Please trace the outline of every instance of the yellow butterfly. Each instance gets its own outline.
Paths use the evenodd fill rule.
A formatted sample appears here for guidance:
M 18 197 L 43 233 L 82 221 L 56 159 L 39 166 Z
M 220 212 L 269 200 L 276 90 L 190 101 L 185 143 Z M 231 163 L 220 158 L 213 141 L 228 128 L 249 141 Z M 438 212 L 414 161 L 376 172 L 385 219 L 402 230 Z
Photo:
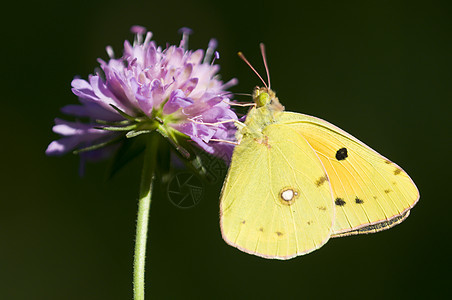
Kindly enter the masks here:
M 223 186 L 220 203 L 220 222 L 223 239 L 229 244 L 245 252 L 266 258 L 288 259 L 311 252 L 321 247 L 332 237 L 377 232 L 391 227 L 402 222 L 419 199 L 419 192 L 412 180 L 401 168 L 343 130 L 321 119 L 303 114 L 285 111 L 275 94 L 262 79 L 265 87 L 255 89 L 253 95 L 255 106 L 248 112 L 245 123 L 237 122 L 237 145 L 234 150 L 230 167 Z M 260 44 L 265 67 L 268 73 L 264 47 Z M 258 74 L 243 55 L 239 53 L 244 61 Z

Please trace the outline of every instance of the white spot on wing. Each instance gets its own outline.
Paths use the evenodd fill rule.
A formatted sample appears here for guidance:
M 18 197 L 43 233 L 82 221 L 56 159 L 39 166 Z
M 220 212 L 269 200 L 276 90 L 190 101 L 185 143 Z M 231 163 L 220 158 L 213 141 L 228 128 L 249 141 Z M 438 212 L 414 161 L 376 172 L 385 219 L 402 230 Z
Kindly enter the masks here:
M 299 197 L 299 193 L 297 189 L 293 187 L 286 187 L 282 189 L 281 189 L 279 193 L 279 201 L 284 205 L 285 205 L 289 206 L 293 204 L 295 200 Z
M 290 189 L 283 191 L 281 194 L 282 199 L 286 201 L 291 201 L 293 199 L 294 195 L 294 191 Z

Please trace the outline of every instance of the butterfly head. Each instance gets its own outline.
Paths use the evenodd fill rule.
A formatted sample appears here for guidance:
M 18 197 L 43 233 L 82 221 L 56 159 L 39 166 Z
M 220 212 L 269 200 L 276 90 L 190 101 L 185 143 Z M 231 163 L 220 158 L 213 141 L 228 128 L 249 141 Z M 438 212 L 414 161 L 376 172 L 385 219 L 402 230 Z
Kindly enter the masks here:
M 267 87 L 257 87 L 254 89 L 253 96 L 253 100 L 256 104 L 257 107 L 268 107 L 272 109 L 273 110 L 279 111 L 283 111 L 285 107 L 280 104 L 279 100 L 274 91 Z
M 269 109 L 273 111 L 283 111 L 285 107 L 281 105 L 274 91 L 270 87 L 270 79 L 268 67 L 266 57 L 264 44 L 261 42 L 260 47 L 262 56 L 267 76 L 268 84 L 264 81 L 260 75 L 247 59 L 245 57 L 243 53 L 241 52 L 238 53 L 239 57 L 247 64 L 260 79 L 264 85 L 264 87 L 255 87 L 253 94 L 253 100 L 256 104 L 256 108 L 264 107 Z

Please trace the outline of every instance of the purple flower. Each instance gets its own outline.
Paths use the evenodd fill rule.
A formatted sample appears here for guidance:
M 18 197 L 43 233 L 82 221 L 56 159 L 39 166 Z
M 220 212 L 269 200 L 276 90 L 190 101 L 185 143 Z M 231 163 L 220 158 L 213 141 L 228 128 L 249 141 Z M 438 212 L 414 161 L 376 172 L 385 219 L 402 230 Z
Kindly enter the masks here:
M 236 114 L 231 110 L 226 89 L 238 83 L 235 78 L 224 84 L 218 77 L 219 66 L 213 63 L 212 58 L 217 42 L 212 39 L 206 52 L 200 49 L 195 51 L 187 51 L 189 29 L 182 28 L 183 37 L 179 46 L 169 46 L 163 49 L 151 41 L 152 33 L 139 26 L 132 26 L 132 32 L 136 34 L 133 46 L 125 40 L 123 57 L 116 59 L 110 46 L 106 48 L 110 58 L 107 62 L 99 59 L 101 70 L 86 80 L 75 78 L 72 82 L 72 91 L 79 99 L 80 104 L 68 105 L 62 108 L 62 112 L 85 122 L 56 120 L 53 131 L 63 137 L 51 142 L 46 151 L 46 155 L 60 155 L 73 151 L 79 151 L 86 158 L 105 158 L 124 137 L 131 137 L 156 130 L 175 143 L 177 136 L 184 136 L 209 153 L 228 159 L 232 152 L 233 145 L 216 140 L 234 141 L 235 127 L 232 120 L 237 120 Z M 222 121 L 231 121 L 213 125 Z

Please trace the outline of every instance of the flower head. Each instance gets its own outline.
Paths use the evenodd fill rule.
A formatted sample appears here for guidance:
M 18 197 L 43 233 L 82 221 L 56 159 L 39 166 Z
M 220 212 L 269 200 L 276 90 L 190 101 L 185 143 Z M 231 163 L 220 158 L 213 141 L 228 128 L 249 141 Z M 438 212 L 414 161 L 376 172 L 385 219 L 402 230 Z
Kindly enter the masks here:
M 210 153 L 227 159 L 232 151 L 232 146 L 227 143 L 215 142 L 211 140 L 234 140 L 235 127 L 232 122 L 217 123 L 223 121 L 236 120 L 237 116 L 230 107 L 226 89 L 236 84 L 236 78 L 224 84 L 218 77 L 219 66 L 213 63 L 212 56 L 219 56 L 215 51 L 216 41 L 211 39 L 206 53 L 201 49 L 194 51 L 187 50 L 189 29 L 181 29 L 183 36 L 179 46 L 158 47 L 151 39 L 152 33 L 139 26 L 134 26 L 131 31 L 136 34 L 133 45 L 125 40 L 123 57 L 115 59 L 112 47 L 106 47 L 110 58 L 107 62 L 99 59 L 101 71 L 89 76 L 88 80 L 76 78 L 72 81 L 72 92 L 78 97 L 80 104 L 64 106 L 61 111 L 85 122 L 56 119 L 53 131 L 63 137 L 51 142 L 46 151 L 47 155 L 61 155 L 71 151 L 85 150 L 80 154 L 88 158 L 102 158 L 108 156 L 114 146 L 125 137 L 133 137 L 140 134 L 157 131 L 172 142 L 177 144 L 177 137 L 182 136 L 192 141 L 201 148 Z

